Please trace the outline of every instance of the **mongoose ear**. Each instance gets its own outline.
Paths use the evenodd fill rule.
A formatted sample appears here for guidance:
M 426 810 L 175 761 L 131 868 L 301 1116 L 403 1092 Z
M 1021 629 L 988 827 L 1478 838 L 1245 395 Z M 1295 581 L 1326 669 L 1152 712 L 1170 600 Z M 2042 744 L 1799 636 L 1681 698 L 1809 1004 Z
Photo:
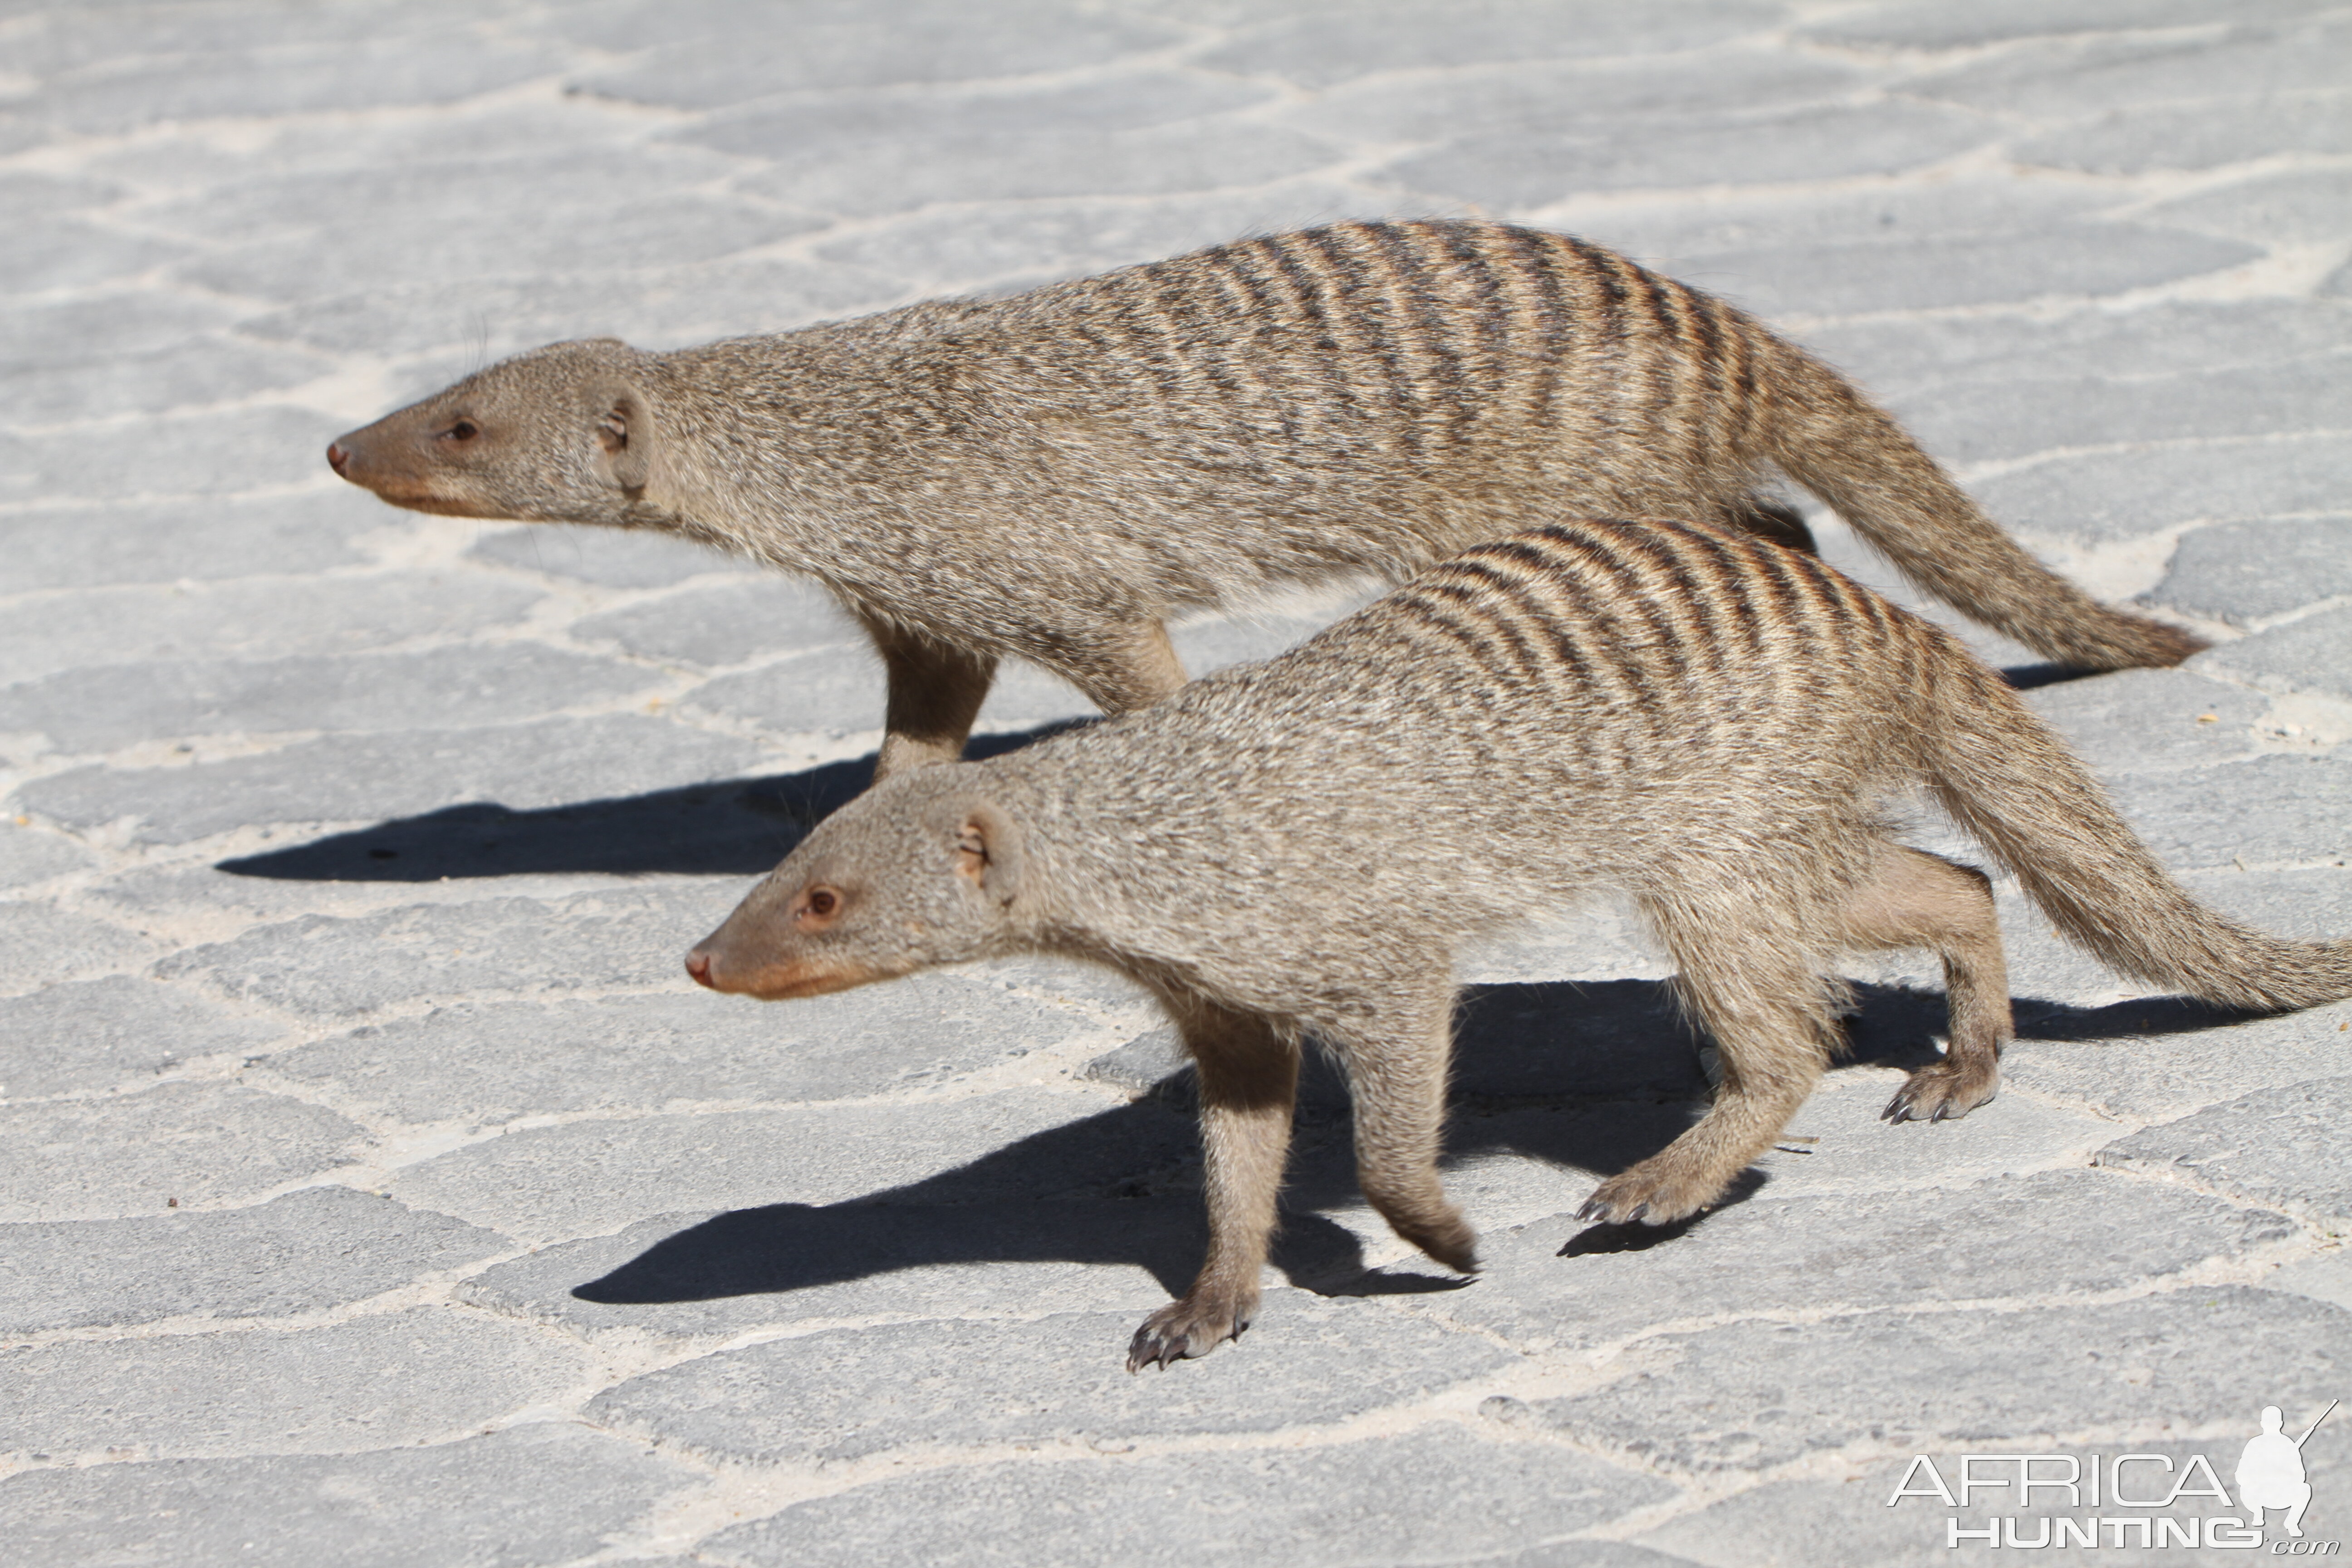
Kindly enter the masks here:
M 954 847 L 955 870 L 999 903 L 1009 903 L 1019 894 L 1024 861 L 1020 830 L 1010 817 L 992 805 L 976 801 L 962 813 Z
M 650 410 L 639 391 L 625 383 L 614 382 L 599 389 L 593 406 L 601 410 L 594 432 L 604 456 L 602 465 L 615 487 L 626 491 L 642 490 L 649 480 L 656 434 Z

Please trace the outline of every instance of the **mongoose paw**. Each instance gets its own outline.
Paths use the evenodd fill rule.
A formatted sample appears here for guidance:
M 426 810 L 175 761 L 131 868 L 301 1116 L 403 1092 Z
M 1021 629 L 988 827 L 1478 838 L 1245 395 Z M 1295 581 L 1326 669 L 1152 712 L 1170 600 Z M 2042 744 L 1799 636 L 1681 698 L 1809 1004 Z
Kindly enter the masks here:
M 1398 1236 L 1447 1268 L 1466 1275 L 1479 1271 L 1475 1253 L 1476 1233 L 1456 1208 L 1435 1194 L 1411 1194 L 1402 1198 L 1386 1194 L 1368 1181 L 1368 1197 Z
M 1164 1368 L 1181 1359 L 1205 1357 L 1227 1339 L 1237 1339 L 1249 1323 L 1249 1316 L 1231 1302 L 1214 1300 L 1197 1302 L 1189 1297 L 1168 1305 L 1146 1320 L 1132 1339 L 1126 1368 L 1132 1373 L 1150 1364 Z
M 1397 1227 L 1400 1235 L 1436 1261 L 1458 1273 L 1468 1275 L 1478 1272 L 1475 1231 L 1456 1215 L 1448 1225 L 1431 1229 Z
M 1912 1072 L 1882 1112 L 1882 1119 L 1889 1121 L 1956 1120 L 1996 1098 L 1999 1085 L 1998 1066 L 1955 1062 L 1948 1057 Z
M 1718 1194 L 1714 1186 L 1668 1166 L 1660 1169 L 1655 1159 L 1636 1165 L 1601 1184 L 1576 1214 L 1578 1220 L 1616 1225 L 1637 1223 L 1663 1226 L 1686 1219 L 1708 1208 Z

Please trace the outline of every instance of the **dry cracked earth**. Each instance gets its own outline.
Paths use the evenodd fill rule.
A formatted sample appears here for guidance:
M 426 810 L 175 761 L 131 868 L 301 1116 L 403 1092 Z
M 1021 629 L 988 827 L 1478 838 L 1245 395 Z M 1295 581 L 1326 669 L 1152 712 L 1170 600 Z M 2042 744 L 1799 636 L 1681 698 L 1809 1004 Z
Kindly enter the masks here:
M 1738 1202 L 1663 1239 L 1570 1219 L 1593 1181 L 1670 1138 L 1706 1091 L 1700 1057 L 1663 1002 L 1664 963 L 1617 911 L 1570 911 L 1471 960 L 1448 1164 L 1491 1265 L 1466 1286 L 1400 1247 L 1355 1197 L 1339 1089 L 1309 1096 L 1263 1319 L 1236 1347 L 1160 1374 L 1122 1371 L 1127 1334 L 1198 1259 L 1198 1165 L 1182 1077 L 1147 1005 L 1105 975 L 1041 964 L 980 968 L 774 1008 L 696 992 L 678 956 L 867 766 L 881 706 L 873 660 L 812 590 L 679 543 L 397 513 L 328 473 L 327 438 L 509 350 L 581 334 L 663 347 L 1048 279 L 1339 216 L 1484 213 L 1590 235 L 1748 306 L 1857 376 L 2045 559 L 2215 640 L 2183 669 L 2063 679 L 1983 637 L 2189 886 L 2230 912 L 2298 936 L 2352 932 L 2352 10 L 2297 0 L 1739 0 L 1332 5 L 1210 0 L 296 4 L 0 4 L 0 1563 L 14 1564 L 1433 1564 L 1646 1568 L 1975 1561 L 1947 1533 L 2106 1516 L 2171 1523 L 2034 1561 L 2252 1561 L 2179 1536 L 2219 1501 L 2078 1507 L 2057 1489 L 1889 1500 L 1916 1453 L 2145 1454 L 2140 1477 L 2230 1468 L 2267 1403 L 2296 1431 L 2352 1386 L 2351 1005 L 2245 1020 L 2123 986 L 2004 898 L 2022 1031 L 2000 1100 L 1956 1125 L 1886 1127 L 1874 1112 L 1942 1026 L 1936 977 L 1919 965 L 1862 971 L 1854 1047 Z M 1344 606 L 1334 597 L 1183 629 L 1193 668 L 1276 650 Z M 2352 1418 L 2310 1439 L 2310 1543 L 2352 1535 Z M 982 721 L 999 747 L 1086 708 L 1034 674 L 1008 680 Z M 1826 519 L 1832 558 L 1888 582 Z

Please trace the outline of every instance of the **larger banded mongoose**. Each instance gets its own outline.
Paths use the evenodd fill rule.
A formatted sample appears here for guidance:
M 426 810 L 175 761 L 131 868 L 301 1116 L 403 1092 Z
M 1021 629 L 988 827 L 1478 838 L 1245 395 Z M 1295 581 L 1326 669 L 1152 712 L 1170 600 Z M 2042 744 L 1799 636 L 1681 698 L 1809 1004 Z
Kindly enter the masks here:
M 1554 234 L 1479 222 L 1351 223 L 1227 245 L 992 301 L 929 302 L 845 322 L 652 354 L 610 340 L 555 344 L 498 364 L 331 445 L 335 470 L 393 503 L 432 512 L 665 530 L 818 578 L 872 634 L 888 679 L 879 775 L 958 756 L 1001 658 L 1020 657 L 1058 673 L 1112 714 L 1160 700 L 1184 679 L 1162 626 L 1170 616 L 1339 574 L 1402 577 L 1534 515 L 1685 515 L 1810 544 L 1801 519 L 1758 494 L 1774 469 L 1823 498 L 1919 586 L 2053 659 L 2088 669 L 2175 663 L 2202 645 L 2182 630 L 2099 605 L 2021 550 L 1885 414 L 1832 369 L 1732 307 L 1592 244 Z
M 1286 1146 L 1301 1039 L 1318 1039 L 1342 1064 L 1350 1088 L 1361 1190 L 1399 1234 L 1454 1269 L 1474 1268 L 1473 1231 L 1442 1192 L 1436 1167 L 1460 944 L 1601 889 L 1627 893 L 1676 963 L 1678 995 L 1719 1047 L 1724 1078 L 1711 1110 L 1664 1150 L 1600 1184 L 1582 1213 L 1600 1221 L 1671 1223 L 1713 1204 L 1804 1100 L 1839 1042 L 1838 952 L 1924 946 L 1942 957 L 1951 1010 L 1948 1054 L 1907 1076 L 1889 1119 L 1958 1117 L 1993 1096 L 2011 1013 L 1987 876 L 1895 842 L 1880 811 L 1891 793 L 1921 785 L 2016 877 L 2063 932 L 2123 973 L 2236 1008 L 2298 1007 L 2352 994 L 2352 942 L 2294 943 L 2243 928 L 2200 906 L 2169 879 L 2056 736 L 1954 638 L 1799 552 L 1710 526 L 1568 521 L 1472 548 L 1277 658 L 1211 675 L 1157 707 L 991 760 L 903 772 L 828 816 L 687 961 L 702 984 L 768 999 L 811 995 L 953 962 L 1038 952 L 1108 963 L 1149 987 L 1173 1019 L 1199 1073 L 1212 1242 L 1196 1284 L 1138 1331 L 1129 1366 L 1203 1353 L 1246 1324 L 1255 1307 Z

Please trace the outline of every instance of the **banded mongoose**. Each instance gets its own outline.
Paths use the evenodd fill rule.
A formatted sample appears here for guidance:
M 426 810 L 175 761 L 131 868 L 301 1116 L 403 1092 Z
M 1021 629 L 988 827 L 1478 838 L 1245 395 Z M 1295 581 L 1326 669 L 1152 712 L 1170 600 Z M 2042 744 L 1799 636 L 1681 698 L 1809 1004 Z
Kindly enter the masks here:
M 1828 967 L 1839 952 L 1926 947 L 1942 957 L 1951 1012 L 1948 1054 L 1910 1074 L 1885 1111 L 1890 1120 L 1958 1117 L 1991 1098 L 2011 1020 L 2000 933 L 1985 874 L 1896 843 L 1880 814 L 1887 795 L 1920 784 L 2014 875 L 2061 931 L 2121 973 L 2236 1008 L 2291 1008 L 2352 994 L 2352 942 L 2292 943 L 2243 928 L 2199 905 L 2164 873 L 2057 737 L 1957 640 L 1798 551 L 1709 526 L 1562 521 L 1472 548 L 1276 659 L 1210 675 L 1157 707 L 991 760 L 903 772 L 825 818 L 687 960 L 703 985 L 765 998 L 802 997 L 964 960 L 1045 952 L 1113 965 L 1156 994 L 1198 1068 L 1212 1242 L 1197 1283 L 1134 1336 L 1129 1366 L 1203 1353 L 1246 1324 L 1257 1301 L 1304 1037 L 1329 1048 L 1349 1081 L 1361 1190 L 1400 1235 L 1456 1270 L 1475 1268 L 1473 1231 L 1443 1194 L 1436 1170 L 1460 944 L 1601 889 L 1627 893 L 1676 963 L 1678 995 L 1719 1047 L 1724 1078 L 1711 1110 L 1664 1150 L 1601 1183 L 1581 1212 L 1599 1221 L 1670 1223 L 1706 1207 L 1781 1131 L 1837 1048 L 1843 988 Z
M 2086 668 L 2174 664 L 2203 645 L 2182 630 L 2102 606 L 2040 564 L 1984 515 L 1902 429 L 1838 374 L 1734 308 L 1587 241 L 1481 222 L 1350 223 L 1231 244 L 992 301 L 933 301 L 849 321 L 654 354 L 609 340 L 555 344 L 499 363 L 331 445 L 333 468 L 392 503 L 431 512 L 664 530 L 816 577 L 870 632 L 888 678 L 879 775 L 958 756 L 1001 658 L 1018 656 L 1063 676 L 1111 714 L 1158 701 L 1183 682 L 1163 626 L 1170 616 L 1339 575 L 1404 576 L 1534 515 L 1694 516 L 1810 545 L 1802 520 L 1758 493 L 1774 469 L 1822 497 L 1921 587 L 2052 659 Z

